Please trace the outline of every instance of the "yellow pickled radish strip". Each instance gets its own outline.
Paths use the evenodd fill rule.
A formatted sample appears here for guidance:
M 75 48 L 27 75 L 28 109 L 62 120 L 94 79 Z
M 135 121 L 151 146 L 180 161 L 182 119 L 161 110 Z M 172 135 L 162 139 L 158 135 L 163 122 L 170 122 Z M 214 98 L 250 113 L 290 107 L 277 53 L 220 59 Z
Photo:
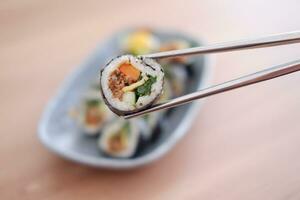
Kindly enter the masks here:
M 140 86 L 144 84 L 148 79 L 148 77 L 146 76 L 144 77 L 139 81 L 128 86 L 123 87 L 122 90 L 124 92 L 126 92 L 131 91 Z

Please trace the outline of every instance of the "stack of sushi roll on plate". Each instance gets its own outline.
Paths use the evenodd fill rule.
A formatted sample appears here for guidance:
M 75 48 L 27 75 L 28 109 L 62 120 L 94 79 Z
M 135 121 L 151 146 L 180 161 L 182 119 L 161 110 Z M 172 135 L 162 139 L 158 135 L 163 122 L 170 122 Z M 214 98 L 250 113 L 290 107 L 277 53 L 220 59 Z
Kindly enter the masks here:
M 111 60 L 101 73 L 101 85 L 99 81 L 96 88 L 94 80 L 78 106 L 79 116 L 75 118 L 82 133 L 88 137 L 92 136 L 95 140 L 99 149 L 99 155 L 109 156 L 113 158 L 120 159 L 135 157 L 139 152 L 143 150 L 144 145 L 151 144 L 154 138 L 160 134 L 159 129 L 162 120 L 166 118 L 169 110 L 156 112 L 130 120 L 124 120 L 114 113 L 120 114 L 129 113 L 133 110 L 142 109 L 152 101 L 163 102 L 175 97 L 183 94 L 186 89 L 189 73 L 189 66 L 194 62 L 188 58 L 180 59 L 176 58 L 168 59 L 163 59 L 158 63 L 151 59 L 146 59 L 135 56 L 138 55 L 162 51 L 193 47 L 193 45 L 186 41 L 173 38 L 167 41 L 162 42 L 158 38 L 150 29 L 137 29 L 120 38 L 120 55 L 124 55 Z M 126 76 L 126 80 L 120 83 L 120 88 L 110 86 L 110 81 L 117 81 L 117 76 Z M 105 103 L 112 105 L 109 110 Z M 100 89 L 103 91 L 101 96 Z
M 103 127 L 103 132 L 101 136 L 98 141 L 98 145 L 99 147 L 103 152 L 105 154 L 109 156 L 124 158 L 133 156 L 135 154 L 139 141 L 140 133 L 140 129 L 134 122 L 134 120 L 125 120 L 120 118 L 113 121 L 113 122 L 108 125 Z
M 98 135 L 103 125 L 113 118 L 113 115 L 102 100 L 101 101 L 101 96 L 98 90 L 92 89 L 85 94 L 85 95 L 79 107 L 79 114 L 78 121 L 80 125 L 81 128 L 85 134 L 93 136 Z

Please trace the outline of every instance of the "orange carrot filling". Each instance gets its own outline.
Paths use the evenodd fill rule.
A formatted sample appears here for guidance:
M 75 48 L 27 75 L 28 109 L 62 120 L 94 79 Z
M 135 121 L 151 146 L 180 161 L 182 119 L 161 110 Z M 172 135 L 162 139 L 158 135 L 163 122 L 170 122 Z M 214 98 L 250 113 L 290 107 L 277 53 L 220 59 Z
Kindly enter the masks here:
M 137 81 L 138 80 L 140 75 L 140 71 L 131 65 L 131 64 L 126 63 L 122 64 L 119 68 L 119 70 L 134 81 Z
M 101 123 L 102 117 L 101 112 L 100 114 L 98 108 L 94 107 L 96 108 L 89 108 L 87 111 L 86 115 L 86 119 L 85 119 L 87 124 L 92 125 L 97 125 L 100 121 Z

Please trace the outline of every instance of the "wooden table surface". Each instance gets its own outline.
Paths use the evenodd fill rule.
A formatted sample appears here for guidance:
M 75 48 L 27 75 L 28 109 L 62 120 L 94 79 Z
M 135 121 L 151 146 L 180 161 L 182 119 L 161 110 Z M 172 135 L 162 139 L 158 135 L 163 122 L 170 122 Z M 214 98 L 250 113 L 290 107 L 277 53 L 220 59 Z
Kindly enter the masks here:
M 187 136 L 166 156 L 151 165 L 135 170 L 120 172 L 95 169 L 79 165 L 62 159 L 46 150 L 39 142 L 36 134 L 38 121 L 45 106 L 68 74 L 102 41 L 116 31 L 131 25 L 147 25 L 156 27 L 177 29 L 199 37 L 205 38 L 209 43 L 295 30 L 299 29 L 300 15 L 300 0 L 254 0 L 248 1 L 226 0 L 193 0 L 189 1 L 175 0 L 162 1 L 158 0 L 147 1 L 129 0 L 123 2 L 115 0 L 108 1 L 90 0 L 83 1 L 61 0 L 44 1 L 36 0 L 5 0 L 0 2 L 0 89 L 1 93 L 0 106 L 0 199 L 45 199 L 49 200 L 64 199 L 201 199 L 209 200 L 258 199 L 300 199 L 300 92 L 299 88 L 300 73 L 212 97 L 208 99 Z M 213 83 L 217 83 L 277 64 L 299 58 L 300 45 L 288 46 L 215 55 L 215 61 Z

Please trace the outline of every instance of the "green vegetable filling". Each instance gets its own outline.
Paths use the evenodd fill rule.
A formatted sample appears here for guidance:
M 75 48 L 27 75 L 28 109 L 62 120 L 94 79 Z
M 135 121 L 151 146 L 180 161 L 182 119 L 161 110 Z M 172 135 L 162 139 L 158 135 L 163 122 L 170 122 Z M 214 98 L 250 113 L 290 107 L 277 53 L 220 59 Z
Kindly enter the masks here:
M 90 99 L 92 100 L 87 100 L 86 103 L 88 107 L 96 107 L 100 105 L 100 101 L 96 99 Z
M 126 122 L 122 128 L 123 132 L 125 135 L 123 136 L 128 135 L 129 137 L 130 133 L 130 126 L 129 122 Z
M 148 80 L 142 85 L 138 87 L 137 88 L 135 92 L 138 100 L 139 96 L 140 97 L 148 95 L 150 95 L 151 91 L 151 89 L 152 85 L 156 82 L 157 78 L 158 77 L 154 77 L 149 75 L 148 78 Z

